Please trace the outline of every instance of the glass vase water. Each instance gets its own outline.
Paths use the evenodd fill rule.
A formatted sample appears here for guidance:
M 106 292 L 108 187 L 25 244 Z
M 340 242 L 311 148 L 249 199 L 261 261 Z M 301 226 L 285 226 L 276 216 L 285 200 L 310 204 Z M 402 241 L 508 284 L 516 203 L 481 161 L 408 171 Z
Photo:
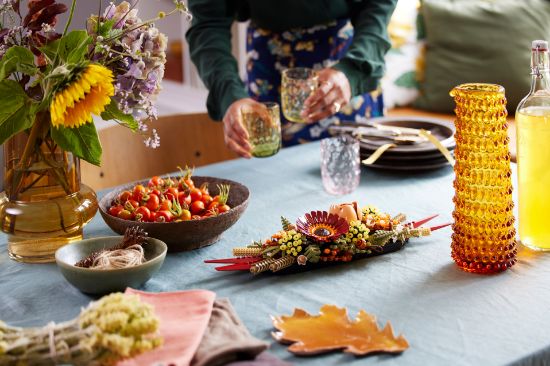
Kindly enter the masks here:
M 80 182 L 80 170 L 79 159 L 69 152 L 62 150 L 47 133 L 44 137 L 34 133 L 35 129 L 40 129 L 41 122 L 36 122 L 30 134 L 22 132 L 7 140 L 4 145 L 4 190 L 0 195 L 0 221 L 1 229 L 8 237 L 8 253 L 10 258 L 19 261 L 33 263 L 54 261 L 55 250 L 70 242 L 82 239 L 82 229 L 93 217 L 98 209 L 97 198 L 94 191 Z

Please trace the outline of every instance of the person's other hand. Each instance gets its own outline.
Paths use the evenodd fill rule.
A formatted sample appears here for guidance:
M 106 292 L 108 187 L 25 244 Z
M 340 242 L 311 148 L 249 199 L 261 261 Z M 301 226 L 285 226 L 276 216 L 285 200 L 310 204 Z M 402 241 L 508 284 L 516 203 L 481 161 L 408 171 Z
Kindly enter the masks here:
M 224 137 L 225 143 L 228 148 L 244 158 L 251 158 L 251 147 L 249 141 L 249 134 L 243 124 L 242 115 L 242 110 L 244 109 L 251 112 L 256 112 L 265 118 L 267 111 L 264 105 L 250 98 L 243 98 L 232 103 L 227 110 L 223 118 Z
M 351 88 L 348 80 L 343 72 L 330 68 L 326 68 L 318 71 L 318 76 L 319 86 L 314 93 L 309 96 L 304 103 L 305 108 L 301 116 L 310 123 L 329 117 L 340 111 L 341 108 L 348 103 L 351 97 Z

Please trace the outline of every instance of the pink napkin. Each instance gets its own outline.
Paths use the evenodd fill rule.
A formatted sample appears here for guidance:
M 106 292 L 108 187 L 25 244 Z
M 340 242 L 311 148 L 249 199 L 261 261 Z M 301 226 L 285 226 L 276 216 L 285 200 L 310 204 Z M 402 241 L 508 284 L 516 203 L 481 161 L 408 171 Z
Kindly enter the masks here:
M 117 366 L 135 366 L 164 365 L 185 366 L 189 365 L 200 343 L 209 322 L 216 294 L 206 290 L 196 290 L 160 293 L 148 293 L 128 288 L 124 293 L 138 294 L 143 301 L 154 306 L 155 312 L 160 320 L 160 332 L 164 341 L 161 347 L 126 361 L 119 362 Z

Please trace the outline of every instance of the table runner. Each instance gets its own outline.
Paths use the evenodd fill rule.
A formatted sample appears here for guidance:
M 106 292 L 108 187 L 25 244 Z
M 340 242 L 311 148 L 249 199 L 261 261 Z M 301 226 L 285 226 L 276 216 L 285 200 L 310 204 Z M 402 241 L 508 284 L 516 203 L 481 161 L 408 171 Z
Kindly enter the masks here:
M 391 213 L 403 211 L 412 219 L 440 213 L 439 223 L 451 220 L 454 175 L 451 167 L 424 173 L 401 173 L 381 172 L 363 168 L 360 187 L 353 193 L 339 198 L 323 192 L 320 176 L 319 143 L 285 149 L 270 159 L 236 160 L 198 168 L 196 174 L 227 178 L 246 184 L 251 191 L 251 203 L 244 215 L 215 245 L 187 253 L 169 254 L 163 267 L 142 289 L 146 291 L 174 291 L 200 288 L 216 292 L 218 297 L 228 297 L 253 336 L 272 343 L 271 352 L 286 361 L 306 365 L 441 365 L 469 365 L 540 364 L 550 356 L 550 255 L 521 251 L 517 265 L 502 274 L 490 276 L 469 274 L 459 270 L 450 258 L 450 228 L 443 229 L 422 240 L 413 240 L 401 251 L 378 257 L 309 272 L 282 276 L 266 274 L 254 277 L 247 273 L 220 273 L 201 262 L 207 258 L 222 258 L 230 256 L 232 247 L 267 237 L 280 228 L 279 215 L 294 219 L 306 211 L 327 208 L 331 203 L 356 200 L 363 204 L 372 203 Z M 364 358 L 338 353 L 308 358 L 297 358 L 286 351 L 286 347 L 272 342 L 270 314 L 290 314 L 295 306 L 315 314 L 324 303 L 347 307 L 353 317 L 360 308 L 377 316 L 381 325 L 390 319 L 395 331 L 405 335 L 412 347 L 399 356 L 377 355 Z M 0 319 L 14 325 L 42 325 L 51 320 L 60 321 L 74 317 L 92 298 L 79 292 L 65 281 L 54 264 L 40 265 L 20 264 L 7 259 L 6 236 L 0 236 Z M 85 237 L 113 234 L 98 215 L 85 229 Z

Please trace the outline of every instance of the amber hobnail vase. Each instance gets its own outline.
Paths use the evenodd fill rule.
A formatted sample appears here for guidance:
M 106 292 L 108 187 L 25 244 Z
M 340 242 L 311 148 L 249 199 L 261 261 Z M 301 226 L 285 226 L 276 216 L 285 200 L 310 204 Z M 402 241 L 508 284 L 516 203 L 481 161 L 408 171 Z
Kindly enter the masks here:
M 450 92 L 456 103 L 456 120 L 455 178 L 454 182 L 455 194 L 453 201 L 455 206 L 453 214 L 452 257 L 459 267 L 468 272 L 481 273 L 491 273 L 503 271 L 515 264 L 517 250 L 516 246 L 513 209 L 512 188 L 506 104 L 504 88 L 500 85 L 471 83 L 457 86 Z

